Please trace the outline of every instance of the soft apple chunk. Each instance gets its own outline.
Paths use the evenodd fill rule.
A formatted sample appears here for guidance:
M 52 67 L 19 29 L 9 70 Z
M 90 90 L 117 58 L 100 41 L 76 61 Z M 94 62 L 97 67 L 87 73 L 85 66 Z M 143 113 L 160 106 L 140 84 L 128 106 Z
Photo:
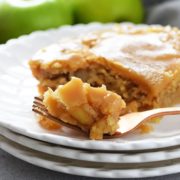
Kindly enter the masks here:
M 93 119 L 93 118 L 90 113 L 86 111 L 83 107 L 80 106 L 78 107 L 69 108 L 68 111 L 73 117 L 79 121 L 79 123 L 83 124 L 84 125 L 92 124 L 94 120 Z
M 44 94 L 44 98 L 43 102 L 47 109 L 49 113 L 58 118 L 70 124 L 76 125 L 80 127 L 80 128 L 89 132 L 90 139 L 103 139 L 103 134 L 109 134 L 111 135 L 115 133 L 118 126 L 119 115 L 125 107 L 125 103 L 121 97 L 115 93 L 107 90 L 105 86 L 95 88 L 86 83 L 83 83 L 81 79 L 76 78 L 72 78 L 67 84 L 58 86 L 58 87 L 54 92 L 50 89 Z
M 81 105 L 87 103 L 86 95 L 85 90 L 83 87 L 83 83 L 80 79 L 76 78 L 71 78 L 73 79 L 64 86 L 59 86 L 57 90 L 57 94 L 58 92 L 61 98 L 61 101 L 68 107 L 80 106 Z
M 75 119 L 70 115 L 66 109 L 66 107 L 58 100 L 59 98 L 57 97 L 56 92 L 54 92 L 50 89 L 48 89 L 44 95 L 44 99 L 43 102 L 48 110 L 49 113 L 54 116 L 57 117 L 65 122 L 75 125 L 77 125 L 77 123 Z

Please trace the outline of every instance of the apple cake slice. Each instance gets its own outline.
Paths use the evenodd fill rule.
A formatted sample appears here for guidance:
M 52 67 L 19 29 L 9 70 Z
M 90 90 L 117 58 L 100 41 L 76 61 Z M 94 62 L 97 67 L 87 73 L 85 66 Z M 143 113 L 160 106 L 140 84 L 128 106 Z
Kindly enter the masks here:
M 95 87 L 99 87 L 104 84 L 107 88 L 107 89 L 117 93 L 124 99 L 127 105 L 126 111 L 140 111 L 158 107 L 170 106 L 178 100 L 180 100 L 180 30 L 176 28 L 159 26 L 155 26 L 126 24 L 115 24 L 114 27 L 103 30 L 99 30 L 83 36 L 62 41 L 61 42 L 40 50 L 29 62 L 33 74 L 39 81 L 39 90 L 42 95 L 47 89 L 49 87 L 54 90 L 61 84 L 64 84 L 70 80 L 72 76 L 77 77 Z

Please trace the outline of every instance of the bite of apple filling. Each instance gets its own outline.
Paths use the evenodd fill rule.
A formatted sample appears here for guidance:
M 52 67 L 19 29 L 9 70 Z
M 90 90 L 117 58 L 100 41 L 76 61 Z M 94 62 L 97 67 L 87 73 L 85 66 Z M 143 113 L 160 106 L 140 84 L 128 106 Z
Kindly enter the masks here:
M 107 90 L 105 86 L 99 87 L 91 87 L 88 83 L 83 83 L 81 79 L 73 77 L 69 82 L 64 85 L 59 85 L 55 91 L 49 88 L 44 94 L 43 102 L 49 113 L 54 116 L 62 120 L 67 123 L 75 125 L 88 132 L 90 139 L 103 139 L 103 134 L 108 134 L 113 135 L 116 131 L 118 127 L 118 123 L 119 117 L 121 113 L 126 106 L 124 100 L 117 94 L 113 92 Z

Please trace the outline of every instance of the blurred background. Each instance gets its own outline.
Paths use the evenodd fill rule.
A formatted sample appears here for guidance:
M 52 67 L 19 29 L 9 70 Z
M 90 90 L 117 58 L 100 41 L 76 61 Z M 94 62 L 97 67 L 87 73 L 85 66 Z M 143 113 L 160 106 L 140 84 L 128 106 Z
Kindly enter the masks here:
M 136 23 L 160 24 L 167 25 L 180 26 L 180 0 L 114 0 L 0 0 L 0 42 L 1 44 L 12 38 L 15 38 L 21 35 L 30 33 L 37 30 L 43 30 L 51 28 L 55 28 L 63 25 L 70 24 L 87 23 L 96 21 L 105 23 L 110 22 L 122 22 L 126 21 Z

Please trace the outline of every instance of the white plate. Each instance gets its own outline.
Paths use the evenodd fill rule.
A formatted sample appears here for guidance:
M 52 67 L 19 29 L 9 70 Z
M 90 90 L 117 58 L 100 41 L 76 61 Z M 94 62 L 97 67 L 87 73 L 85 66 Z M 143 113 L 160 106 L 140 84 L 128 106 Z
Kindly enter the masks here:
M 180 172 L 180 159 L 164 161 L 146 164 L 140 163 L 141 167 L 136 164 L 132 164 L 131 167 L 124 164 L 97 163 L 97 162 L 93 163 L 82 161 L 78 161 L 70 159 L 62 158 L 55 156 L 50 155 L 27 148 L 0 136 L 0 148 L 6 151 L 16 157 L 32 164 L 49 169 L 56 171 L 77 175 L 94 177 L 111 178 L 125 178 L 146 177 L 157 176 L 171 174 Z
M 62 146 L 56 145 L 40 141 L 15 133 L 5 128 L 1 127 L 0 128 L 0 134 L 1 134 L 5 137 L 17 143 L 27 147 L 31 149 L 35 150 L 49 154 L 58 156 L 68 158 L 85 161 L 99 162 L 106 163 L 140 163 L 151 162 L 167 160 L 173 159 L 180 158 L 180 146 L 178 147 L 171 148 L 167 149 L 162 149 L 161 151 L 143 152 L 135 152 L 137 153 L 128 152 L 124 153 L 120 152 L 116 153 L 117 152 L 112 152 L 90 151 L 84 150 L 69 148 Z
M 95 24 L 71 26 L 67 26 L 54 30 L 45 31 L 32 33 L 31 35 L 25 36 L 18 39 L 9 41 L 6 45 L 0 47 L 0 102 L 0 125 L 10 129 L 21 134 L 41 140 L 61 145 L 79 148 L 105 150 L 133 150 L 152 149 L 178 145 L 180 144 L 180 125 L 179 116 L 173 116 L 164 118 L 161 123 L 155 126 L 155 130 L 151 134 L 142 135 L 134 133 L 128 135 L 121 138 L 98 141 L 89 140 L 80 133 L 66 129 L 66 128 L 56 132 L 47 131 L 41 128 L 38 123 L 31 110 L 33 98 L 37 94 L 36 89 L 36 82 L 32 76 L 27 64 L 32 55 L 39 49 L 64 37 L 77 36 L 81 33 L 82 34 L 97 29 L 105 29 L 113 25 L 111 24 L 104 25 L 95 23 Z

